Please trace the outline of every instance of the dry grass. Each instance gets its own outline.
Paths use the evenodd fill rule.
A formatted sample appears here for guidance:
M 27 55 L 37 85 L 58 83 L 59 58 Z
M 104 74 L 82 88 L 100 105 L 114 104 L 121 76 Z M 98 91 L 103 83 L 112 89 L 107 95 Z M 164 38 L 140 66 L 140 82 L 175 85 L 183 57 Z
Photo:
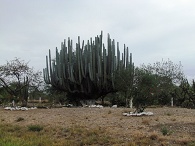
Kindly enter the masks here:
M 44 128 L 40 125 L 30 125 L 26 127 L 18 126 L 13 126 L 9 124 L 3 124 L 5 125 L 0 125 L 0 130 L 1 134 L 0 139 L 0 145 L 5 146 L 12 145 L 17 146 L 21 145 L 28 146 L 39 146 L 37 145 L 46 146 L 50 145 L 53 146 L 64 146 L 68 145 L 72 146 L 77 145 L 97 145 L 95 144 L 102 145 L 111 145 L 115 143 L 120 143 L 120 141 L 117 141 L 108 135 L 103 130 L 99 129 L 86 129 L 85 127 L 79 126 L 72 127 L 68 128 L 62 128 L 56 127 L 55 130 L 52 126 L 52 128 L 44 127 Z
M 154 131 L 155 132 L 150 133 L 149 139 L 150 138 L 152 140 L 158 140 L 159 135 L 158 134 L 158 133 Z
M 25 111 L 7 111 L 0 109 L 1 120 L 0 131 L 0 146 L 3 142 L 8 144 L 2 146 L 7 146 L 13 144 L 16 146 L 22 145 L 26 146 L 37 145 L 45 146 L 50 145 L 54 146 L 79 145 L 127 145 L 131 146 L 142 145 L 171 145 L 175 146 L 180 145 L 187 145 L 191 146 L 195 145 L 195 136 L 194 138 L 195 130 L 195 110 L 191 109 L 173 108 L 164 108 L 157 108 L 145 109 L 154 113 L 154 116 L 136 117 L 121 116 L 124 111 L 130 111 L 130 109 L 122 108 L 105 108 L 101 109 L 97 108 L 65 108 L 41 109 Z M 29 125 L 38 125 L 43 128 L 38 131 L 32 131 L 28 129 Z M 163 126 L 166 127 L 162 133 Z
M 142 118 L 142 124 L 146 125 L 150 125 L 151 120 L 147 118 Z

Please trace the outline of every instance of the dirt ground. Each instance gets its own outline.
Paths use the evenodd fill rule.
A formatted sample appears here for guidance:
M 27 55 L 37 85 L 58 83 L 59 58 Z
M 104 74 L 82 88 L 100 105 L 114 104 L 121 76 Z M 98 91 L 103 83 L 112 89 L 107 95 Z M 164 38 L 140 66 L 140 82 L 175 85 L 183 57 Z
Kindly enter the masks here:
M 128 141 L 132 135 L 142 135 L 146 136 L 157 135 L 159 139 L 168 139 L 174 141 L 183 141 L 185 146 L 185 141 L 192 140 L 190 141 L 195 141 L 195 109 L 175 108 L 166 107 L 158 108 L 148 108 L 144 111 L 149 111 L 154 113 L 154 116 L 131 117 L 123 116 L 122 114 L 123 112 L 134 111 L 126 108 L 72 108 L 68 108 L 62 107 L 64 108 L 41 109 L 37 109 L 25 111 L 7 111 L 0 107 L 0 122 L 3 123 L 19 124 L 21 125 L 40 124 L 49 127 L 69 127 L 77 125 L 82 126 L 88 129 L 94 128 L 98 128 L 103 129 L 113 135 L 117 138 L 123 139 Z M 163 135 L 162 128 L 166 128 L 167 135 Z M 20 117 L 24 118 L 24 120 L 20 122 L 15 121 Z

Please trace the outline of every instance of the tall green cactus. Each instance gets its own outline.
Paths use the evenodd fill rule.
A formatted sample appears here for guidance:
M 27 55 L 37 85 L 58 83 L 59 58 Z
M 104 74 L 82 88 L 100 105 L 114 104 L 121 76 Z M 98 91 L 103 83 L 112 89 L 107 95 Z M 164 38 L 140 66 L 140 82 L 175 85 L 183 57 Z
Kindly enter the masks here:
M 51 61 L 51 52 L 49 49 L 49 56 L 46 56 L 46 67 L 47 68 L 43 69 L 44 79 L 47 84 L 50 84 L 57 89 L 63 90 L 69 94 L 73 95 L 78 96 L 77 98 L 81 99 L 85 98 L 92 99 L 105 95 L 108 93 L 116 91 L 114 86 L 115 78 L 115 72 L 122 69 L 131 68 L 133 69 L 132 54 L 129 54 L 128 48 L 124 47 L 124 52 L 122 55 L 122 60 L 120 60 L 120 56 L 119 43 L 117 43 L 117 52 L 115 52 L 115 41 L 111 39 L 109 33 L 107 40 L 107 51 L 105 46 L 102 42 L 103 37 L 103 33 L 101 32 L 100 36 L 96 36 L 94 41 L 90 38 L 85 45 L 83 40 L 82 45 L 78 36 L 78 43 L 76 43 L 76 48 L 77 49 L 73 50 L 73 44 L 69 37 L 68 42 L 66 47 L 66 40 L 62 42 L 60 52 L 56 47 L 56 56 L 55 60 Z

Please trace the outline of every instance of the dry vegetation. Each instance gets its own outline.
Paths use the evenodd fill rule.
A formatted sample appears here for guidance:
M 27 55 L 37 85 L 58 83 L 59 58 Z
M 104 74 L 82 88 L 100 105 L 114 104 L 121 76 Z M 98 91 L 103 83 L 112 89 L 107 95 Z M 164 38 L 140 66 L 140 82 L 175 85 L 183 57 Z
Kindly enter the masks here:
M 123 108 L 67 108 L 40 109 L 25 111 L 5 111 L 4 109 L 0 109 L 0 145 L 5 146 L 13 144 L 16 146 L 44 146 L 51 145 L 56 146 L 73 145 L 120 145 L 135 146 L 139 145 L 143 146 L 146 145 L 169 146 L 167 145 L 173 146 L 182 145 L 195 146 L 195 109 L 173 108 L 163 107 L 165 108 L 149 108 L 145 111 L 150 111 L 154 113 L 154 116 L 136 117 L 130 117 L 122 116 L 123 112 L 129 111 L 129 109 Z

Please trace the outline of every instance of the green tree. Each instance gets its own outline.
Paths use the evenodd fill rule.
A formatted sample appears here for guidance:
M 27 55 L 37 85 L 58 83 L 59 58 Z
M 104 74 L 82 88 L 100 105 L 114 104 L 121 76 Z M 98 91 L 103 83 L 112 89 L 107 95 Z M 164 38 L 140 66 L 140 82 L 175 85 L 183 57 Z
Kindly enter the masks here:
M 179 105 L 184 107 L 191 108 L 195 108 L 195 82 L 193 79 L 191 86 L 189 83 L 187 79 L 183 79 L 183 80 L 179 86 L 179 89 L 177 91 L 178 98 L 177 99 L 179 103 Z
M 151 104 L 153 99 L 152 97 L 156 95 L 158 92 L 158 78 L 157 80 L 156 75 L 150 74 L 152 73 L 145 70 L 138 68 L 136 68 L 135 71 L 134 83 L 133 92 L 133 102 L 136 109 L 136 112 L 143 112 L 146 107 Z
M 131 100 L 133 99 L 133 92 L 134 76 L 134 65 L 132 65 L 132 66 L 126 69 L 122 69 L 122 70 L 116 72 L 115 77 L 115 88 L 119 93 L 117 94 L 120 94 L 120 92 L 124 93 L 126 103 L 126 107 L 130 107 L 133 106 L 129 104 L 131 104 Z
M 161 78 L 161 79 L 160 83 L 162 84 L 166 83 L 171 84 L 169 83 L 177 84 L 178 86 L 179 82 L 180 84 L 183 78 L 184 78 L 183 67 L 180 61 L 179 64 L 176 64 L 174 63 L 169 59 L 166 61 L 162 59 L 162 61 L 159 61 L 155 62 L 152 66 L 151 64 L 145 65 L 143 64 L 141 67 L 142 69 L 147 70 L 147 71 L 153 73 L 151 74 L 159 75 L 157 76 Z
M 159 103 L 163 104 L 167 104 L 168 103 L 164 101 L 168 101 L 169 98 L 169 104 L 171 100 L 171 99 L 176 98 L 175 91 L 175 90 L 179 85 L 185 77 L 183 72 L 181 62 L 178 64 L 173 63 L 172 61 L 168 59 L 167 61 L 162 60 L 161 62 L 157 62 L 152 65 L 151 64 L 147 65 L 144 65 L 144 63 L 141 67 L 142 69 L 147 71 L 154 75 L 158 83 L 157 85 L 159 93 L 158 94 Z

